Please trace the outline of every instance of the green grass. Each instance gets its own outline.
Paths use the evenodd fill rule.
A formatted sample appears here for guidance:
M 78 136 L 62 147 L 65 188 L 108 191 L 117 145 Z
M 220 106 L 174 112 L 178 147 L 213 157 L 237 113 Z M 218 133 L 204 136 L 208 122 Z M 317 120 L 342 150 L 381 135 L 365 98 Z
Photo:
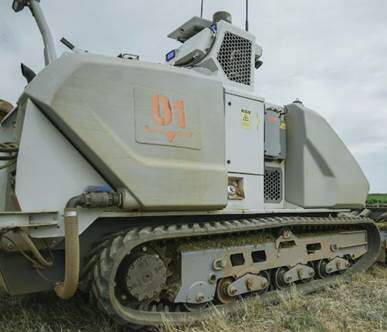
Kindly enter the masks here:
M 242 332 L 273 331 L 282 332 L 288 331 L 301 332 L 362 331 L 387 331 L 387 269 L 380 267 L 375 267 L 367 273 L 354 276 L 350 281 L 340 281 L 333 287 L 329 287 L 325 290 L 309 296 L 302 296 L 296 292 L 282 298 L 281 303 L 275 306 L 264 307 L 257 301 L 246 305 L 242 311 L 232 317 L 227 317 L 220 312 L 214 315 L 213 319 L 202 322 L 196 326 L 180 330 L 179 332 L 216 332 L 220 331 L 231 332 L 237 331 Z M 166 323 L 165 332 L 176 332 L 178 331 Z
M 348 282 L 338 282 L 335 287 L 329 287 L 324 291 L 308 296 L 302 296 L 295 292 L 283 298 L 278 306 L 263 307 L 258 300 L 246 304 L 244 309 L 230 317 L 225 316 L 222 312 L 216 312 L 211 320 L 204 321 L 197 325 L 179 331 L 186 332 L 224 332 L 292 331 L 387 331 L 387 269 L 377 266 L 366 273 L 357 275 Z M 80 296 L 68 302 L 58 300 L 52 293 L 32 296 L 12 298 L 6 295 L 0 295 L 0 332 L 55 332 L 59 331 L 64 332 L 114 332 L 122 330 Z M 167 321 L 162 331 L 167 332 L 177 332 Z
M 387 204 L 387 194 L 370 194 L 368 197 L 367 203 L 370 204 Z
M 70 301 L 61 301 L 52 293 L 21 297 L 10 297 L 6 295 L 2 295 L 0 299 L 0 332 L 7 332 L 70 332 L 80 331 L 84 332 L 116 332 L 120 331 L 119 327 L 114 324 L 82 298 L 78 297 Z

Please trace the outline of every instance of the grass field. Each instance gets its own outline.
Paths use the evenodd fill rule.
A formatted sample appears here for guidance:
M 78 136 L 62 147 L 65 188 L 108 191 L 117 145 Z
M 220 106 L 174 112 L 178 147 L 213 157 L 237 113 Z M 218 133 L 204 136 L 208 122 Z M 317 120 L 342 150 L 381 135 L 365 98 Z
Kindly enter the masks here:
M 366 273 L 357 275 L 347 282 L 342 281 L 324 291 L 308 296 L 301 296 L 295 292 L 290 296 L 284 297 L 278 306 L 264 307 L 257 301 L 245 305 L 244 310 L 231 317 L 226 317 L 220 312 L 216 313 L 212 319 L 182 330 L 184 332 L 227 332 L 290 331 L 387 331 L 387 269 L 377 266 Z M 68 302 L 59 301 L 52 293 L 43 295 L 13 298 L 3 295 L 0 299 L 0 332 L 17 332 L 21 331 L 32 332 L 74 332 L 79 331 L 86 332 L 105 331 L 113 332 L 121 330 L 80 297 Z M 166 322 L 163 331 L 168 332 L 177 332 Z
M 387 204 L 387 194 L 370 194 L 368 197 L 367 203 L 370 204 Z

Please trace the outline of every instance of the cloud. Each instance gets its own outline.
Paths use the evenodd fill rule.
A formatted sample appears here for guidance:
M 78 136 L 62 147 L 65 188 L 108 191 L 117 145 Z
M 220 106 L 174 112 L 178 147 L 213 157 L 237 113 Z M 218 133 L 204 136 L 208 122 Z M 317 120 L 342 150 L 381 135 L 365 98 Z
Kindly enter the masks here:
M 387 51 L 385 14 L 387 10 L 387 2 L 383 0 L 364 1 L 360 0 L 283 0 L 257 1 L 251 0 L 250 27 L 264 49 L 264 65 L 257 73 L 257 93 L 273 103 L 286 104 L 297 98 L 302 99 L 306 105 L 322 114 L 331 124 L 357 158 L 371 183 L 372 191 L 387 191 Z M 124 52 L 140 54 L 145 61 L 162 62 L 166 52 L 178 45 L 175 41 L 166 39 L 166 35 L 186 20 L 200 11 L 200 1 L 172 0 L 168 1 L 152 0 L 143 1 L 137 0 L 125 1 L 77 0 L 41 0 L 42 4 L 57 38 L 65 36 L 81 47 L 96 53 L 115 55 Z M 17 14 L 13 13 L 10 8 L 11 0 L 4 1 L 0 1 L 0 97 L 16 101 L 25 84 L 20 74 L 19 63 L 23 61 L 36 70 L 43 68 L 42 45 L 39 33 L 27 11 Z M 244 26 L 244 1 L 207 1 L 205 3 L 205 13 L 209 18 L 215 10 L 227 9 L 232 13 L 235 25 Z M 58 48 L 62 53 L 65 48 L 58 43 Z

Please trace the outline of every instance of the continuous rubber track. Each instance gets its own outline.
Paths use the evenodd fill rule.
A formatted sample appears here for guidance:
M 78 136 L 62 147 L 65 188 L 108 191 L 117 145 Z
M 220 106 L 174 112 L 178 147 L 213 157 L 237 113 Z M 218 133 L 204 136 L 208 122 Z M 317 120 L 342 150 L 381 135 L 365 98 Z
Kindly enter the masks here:
M 229 221 L 196 223 L 180 225 L 147 227 L 143 228 L 134 228 L 118 234 L 101 244 L 96 250 L 91 262 L 87 278 L 92 298 L 96 300 L 99 307 L 108 315 L 119 323 L 124 324 L 128 323 L 143 326 L 159 326 L 163 319 L 167 318 L 177 325 L 189 324 L 194 321 L 206 319 L 207 315 L 211 313 L 211 308 L 198 312 L 157 312 L 141 311 L 122 306 L 114 296 L 115 275 L 120 263 L 132 250 L 141 245 L 155 241 L 188 238 L 207 237 L 257 231 L 282 228 L 298 228 L 335 226 L 340 227 L 345 226 L 352 229 L 367 229 L 368 247 L 368 252 L 363 256 L 342 276 L 335 276 L 309 282 L 309 283 L 297 285 L 298 290 L 304 294 L 313 292 L 327 285 L 338 278 L 341 278 L 351 273 L 364 271 L 372 265 L 378 257 L 381 241 L 379 232 L 374 222 L 370 219 L 348 215 L 344 217 L 283 217 L 244 219 Z M 262 302 L 271 303 L 278 301 L 278 290 L 261 296 Z M 230 313 L 240 308 L 240 304 L 235 303 L 216 307 Z

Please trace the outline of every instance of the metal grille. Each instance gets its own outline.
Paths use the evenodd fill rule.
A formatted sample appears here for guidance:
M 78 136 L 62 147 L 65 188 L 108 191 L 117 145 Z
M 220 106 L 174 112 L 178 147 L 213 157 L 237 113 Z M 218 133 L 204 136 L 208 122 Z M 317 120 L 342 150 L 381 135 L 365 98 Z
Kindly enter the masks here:
M 265 202 L 268 203 L 280 203 L 282 200 L 282 170 L 278 168 L 266 168 L 265 170 L 264 183 L 264 190 Z
M 229 80 L 243 84 L 247 85 L 251 85 L 251 81 L 252 51 L 252 42 L 246 39 L 232 33 L 226 32 L 217 58 L 222 67 L 222 68 Z

